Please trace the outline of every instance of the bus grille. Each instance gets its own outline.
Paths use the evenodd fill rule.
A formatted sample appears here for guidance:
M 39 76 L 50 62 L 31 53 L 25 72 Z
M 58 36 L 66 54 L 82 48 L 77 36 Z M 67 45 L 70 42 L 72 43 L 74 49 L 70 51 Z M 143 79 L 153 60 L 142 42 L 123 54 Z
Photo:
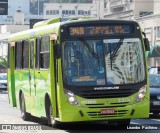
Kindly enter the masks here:
M 130 103 L 128 102 L 123 102 L 119 103 L 110 103 L 110 105 L 105 105 L 105 103 L 95 104 L 84 104 L 89 108 L 113 108 L 117 107 L 115 108 L 120 107 L 124 107 L 128 105 Z
M 116 110 L 114 114 L 102 114 L 99 112 L 87 112 L 88 115 L 92 118 L 106 118 L 117 117 L 121 117 L 125 116 L 128 112 L 128 110 L 117 110 L 117 112 Z
M 77 94 L 78 95 L 84 98 L 92 99 L 97 98 L 113 98 L 126 97 L 130 96 L 138 91 L 134 90 L 135 89 L 121 89 L 119 90 L 111 90 L 97 91 L 82 91 Z

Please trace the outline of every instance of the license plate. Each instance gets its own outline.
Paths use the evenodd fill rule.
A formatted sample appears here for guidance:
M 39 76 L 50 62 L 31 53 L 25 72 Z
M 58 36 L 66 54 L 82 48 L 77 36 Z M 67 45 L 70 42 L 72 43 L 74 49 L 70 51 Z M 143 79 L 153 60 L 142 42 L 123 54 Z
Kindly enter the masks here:
M 102 109 L 101 112 L 101 114 L 114 114 L 115 112 L 115 110 L 113 109 Z
M 153 101 L 153 105 L 160 105 L 160 101 Z

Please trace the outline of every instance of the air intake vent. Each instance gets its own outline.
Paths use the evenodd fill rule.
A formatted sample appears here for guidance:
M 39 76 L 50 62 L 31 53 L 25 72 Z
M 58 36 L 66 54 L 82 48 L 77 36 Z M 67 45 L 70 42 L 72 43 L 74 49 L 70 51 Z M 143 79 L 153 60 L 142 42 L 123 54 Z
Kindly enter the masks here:
M 120 107 L 124 107 L 128 105 L 130 103 L 128 102 L 123 102 L 119 103 L 110 103 L 109 105 L 101 104 L 103 103 L 99 104 L 87 104 L 85 105 L 89 108 L 101 108 L 99 109 L 104 108 L 110 108 L 117 107 L 115 108 Z
M 99 98 L 113 98 L 126 97 L 130 96 L 135 93 L 137 92 L 137 90 L 125 89 L 121 89 L 119 90 L 106 90 L 102 91 L 104 90 L 98 91 L 82 91 L 78 92 L 78 93 L 77 95 L 81 97 L 90 99 Z

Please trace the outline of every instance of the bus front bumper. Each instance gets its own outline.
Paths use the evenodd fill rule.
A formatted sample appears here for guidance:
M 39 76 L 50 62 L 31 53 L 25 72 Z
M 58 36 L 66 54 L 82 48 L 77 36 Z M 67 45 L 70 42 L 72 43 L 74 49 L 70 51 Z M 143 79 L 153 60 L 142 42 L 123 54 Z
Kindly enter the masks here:
M 144 100 L 138 103 L 136 103 L 132 105 L 128 105 L 124 107 L 119 107 L 101 108 L 91 108 L 79 106 L 75 106 L 70 104 L 67 102 L 60 108 L 59 109 L 59 120 L 62 122 L 72 122 L 89 121 L 94 121 L 115 120 L 124 119 L 141 118 L 148 118 L 149 116 L 149 100 L 145 98 Z M 114 113 L 112 114 L 101 114 L 102 110 L 114 110 Z

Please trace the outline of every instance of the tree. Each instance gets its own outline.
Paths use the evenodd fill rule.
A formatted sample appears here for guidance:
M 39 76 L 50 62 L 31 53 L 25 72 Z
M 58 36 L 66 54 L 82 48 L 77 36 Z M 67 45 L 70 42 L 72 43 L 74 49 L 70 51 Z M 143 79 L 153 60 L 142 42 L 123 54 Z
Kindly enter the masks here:
M 7 60 L 5 58 L 1 57 L 0 58 L 0 65 L 5 66 L 3 67 L 7 68 Z

